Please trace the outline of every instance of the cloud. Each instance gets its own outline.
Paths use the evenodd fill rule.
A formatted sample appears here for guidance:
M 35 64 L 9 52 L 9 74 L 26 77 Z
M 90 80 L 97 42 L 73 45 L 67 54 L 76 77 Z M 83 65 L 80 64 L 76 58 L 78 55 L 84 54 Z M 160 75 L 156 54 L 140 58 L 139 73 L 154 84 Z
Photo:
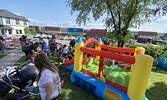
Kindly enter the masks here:
M 37 19 L 33 19 L 29 18 L 28 20 L 30 21 L 29 24 L 30 25 L 45 26 L 53 26 L 57 25 L 57 23 L 53 23 L 49 22 L 41 21 Z
M 60 23 L 59 24 L 60 26 L 65 27 L 72 27 L 76 28 L 77 27 L 81 27 L 75 23 L 71 21 L 66 21 L 68 22 Z
M 60 22 L 62 23 L 54 22 L 49 22 L 41 21 L 37 19 L 33 19 L 29 18 L 28 20 L 30 21 L 29 24 L 29 25 L 44 26 L 51 26 L 60 27 L 64 27 L 68 28 L 66 27 L 78 28 L 91 29 L 91 28 L 94 29 L 104 29 L 105 28 L 103 23 L 87 23 L 89 24 L 79 26 L 79 25 L 72 21 Z

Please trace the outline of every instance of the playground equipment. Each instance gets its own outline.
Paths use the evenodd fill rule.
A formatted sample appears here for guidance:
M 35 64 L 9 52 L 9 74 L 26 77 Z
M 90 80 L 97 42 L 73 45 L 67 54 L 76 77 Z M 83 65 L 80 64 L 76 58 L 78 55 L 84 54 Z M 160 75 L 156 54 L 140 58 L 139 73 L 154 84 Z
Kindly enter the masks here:
M 75 54 L 74 59 L 67 62 L 64 65 L 65 68 L 72 71 L 71 76 L 70 78 L 72 83 L 74 83 L 87 90 L 91 93 L 104 100 L 148 100 L 145 96 L 146 87 L 151 70 L 153 61 L 153 59 L 151 56 L 147 55 L 144 54 L 145 50 L 146 49 L 138 47 L 134 49 L 130 48 L 121 48 L 109 46 L 107 45 L 103 45 L 101 39 L 95 40 L 97 39 L 89 39 L 87 40 L 83 43 L 82 39 L 79 37 L 76 42 L 75 49 Z M 83 64 L 82 65 L 83 57 L 83 52 L 91 54 L 96 56 L 96 61 L 99 61 L 99 66 L 98 71 L 97 73 L 93 73 L 82 68 Z M 131 71 L 126 72 L 125 70 L 108 67 L 108 69 L 102 69 L 105 68 L 105 67 L 103 58 L 107 58 L 112 59 L 130 64 L 131 64 Z M 115 53 L 107 51 L 102 51 L 101 48 L 108 49 L 113 51 L 120 52 L 134 53 L 134 56 L 123 54 Z M 116 83 L 117 80 L 110 80 L 111 76 L 113 79 L 117 77 L 115 76 L 119 76 L 119 81 L 123 80 L 122 83 L 126 83 L 128 87 Z M 86 47 L 89 43 L 93 43 L 96 45 L 96 49 Z M 129 74 L 130 81 L 129 79 L 129 83 L 124 81 Z M 104 81 L 97 79 L 103 76 L 104 77 Z M 111 73 L 111 75 L 106 75 L 106 73 Z M 107 70 L 111 68 L 110 72 Z M 116 73 L 120 75 L 113 74 Z

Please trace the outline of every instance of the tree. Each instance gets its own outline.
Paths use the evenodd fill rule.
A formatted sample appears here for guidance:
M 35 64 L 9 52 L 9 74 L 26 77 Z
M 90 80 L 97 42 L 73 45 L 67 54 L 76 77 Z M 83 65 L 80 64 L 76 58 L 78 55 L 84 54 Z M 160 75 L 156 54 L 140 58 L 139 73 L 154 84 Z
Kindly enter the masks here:
M 34 27 L 31 28 L 31 33 L 34 34 L 36 33 L 36 31 Z
M 146 22 L 150 22 L 152 20 L 154 12 L 152 11 L 157 8 L 156 7 L 157 3 L 159 4 L 161 3 L 159 1 L 166 3 L 167 0 L 68 0 L 68 1 L 67 5 L 71 7 L 71 13 L 72 15 L 74 11 L 79 11 L 76 21 L 79 25 L 84 24 L 86 24 L 87 21 L 90 21 L 89 14 L 92 14 L 95 21 L 96 20 L 97 20 L 104 15 L 108 15 L 104 18 L 105 25 L 107 29 L 109 32 L 107 33 L 110 38 L 113 36 L 115 37 L 118 43 L 118 47 L 123 47 L 124 44 L 127 38 L 125 38 L 128 34 L 128 29 L 131 28 L 136 28 L 140 27 L 140 25 Z
M 24 32 L 27 34 L 31 33 L 30 32 L 29 28 L 27 27 L 25 27 Z

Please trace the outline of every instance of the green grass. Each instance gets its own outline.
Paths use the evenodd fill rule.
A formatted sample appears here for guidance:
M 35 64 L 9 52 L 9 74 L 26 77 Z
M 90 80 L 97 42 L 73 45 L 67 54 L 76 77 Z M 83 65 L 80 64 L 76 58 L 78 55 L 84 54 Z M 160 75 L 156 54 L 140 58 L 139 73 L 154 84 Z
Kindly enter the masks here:
M 148 84 L 147 83 L 146 97 L 151 100 L 166 100 L 167 96 L 167 70 L 159 67 L 153 67 L 150 76 Z M 78 86 L 74 84 L 71 84 L 70 79 L 70 74 L 63 76 L 61 76 L 61 79 L 65 81 L 64 82 L 62 85 L 62 89 L 60 94 L 58 100 L 100 100 L 100 99 L 90 93 Z M 57 57 L 49 57 L 49 60 L 54 63 L 54 64 L 58 66 L 60 75 L 62 73 L 67 73 L 68 71 L 63 68 L 59 68 L 61 67 L 57 65 Z M 40 100 L 40 96 L 31 96 L 26 99 L 27 100 Z M 0 97 L 0 100 L 9 100 L 10 97 L 12 93 L 11 91 L 8 95 L 1 99 Z M 22 57 L 17 63 L 16 61 L 16 65 L 19 65 L 24 62 L 24 57 Z
M 5 55 L 1 50 L 0 53 L 0 58 L 4 57 Z

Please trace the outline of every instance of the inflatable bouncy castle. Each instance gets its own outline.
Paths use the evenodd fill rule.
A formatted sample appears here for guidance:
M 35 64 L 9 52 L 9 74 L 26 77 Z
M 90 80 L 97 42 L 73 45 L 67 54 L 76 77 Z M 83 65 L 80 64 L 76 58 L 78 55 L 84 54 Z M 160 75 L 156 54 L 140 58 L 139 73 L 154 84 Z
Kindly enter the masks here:
M 88 39 L 84 43 L 80 37 L 76 40 L 75 49 L 75 54 L 74 59 L 71 60 L 64 63 L 64 67 L 67 69 L 72 71 L 70 79 L 72 83 L 78 85 L 103 100 L 147 100 L 146 96 L 145 98 L 145 93 L 147 84 L 151 70 L 153 61 L 152 57 L 143 53 L 145 53 L 145 49 L 140 47 L 134 48 L 136 49 L 130 48 L 124 48 L 114 47 L 106 45 L 103 45 L 101 40 L 99 37 L 98 41 L 95 39 Z M 124 66 L 122 67 L 117 66 L 119 67 L 112 66 L 104 61 L 106 59 L 110 59 L 121 62 L 126 63 L 131 65 L 131 67 Z M 90 54 L 94 56 L 92 60 L 89 68 L 85 68 L 83 63 L 84 57 L 83 58 L 83 53 L 85 53 Z M 96 45 L 95 49 L 86 46 L 91 43 L 93 43 Z M 125 53 L 134 53 L 133 57 L 132 55 L 126 55 Z M 109 50 L 107 51 L 101 50 L 101 48 L 105 49 Z M 121 53 L 119 52 L 125 52 L 124 54 L 119 54 Z M 114 51 L 115 52 L 110 52 L 110 51 Z

